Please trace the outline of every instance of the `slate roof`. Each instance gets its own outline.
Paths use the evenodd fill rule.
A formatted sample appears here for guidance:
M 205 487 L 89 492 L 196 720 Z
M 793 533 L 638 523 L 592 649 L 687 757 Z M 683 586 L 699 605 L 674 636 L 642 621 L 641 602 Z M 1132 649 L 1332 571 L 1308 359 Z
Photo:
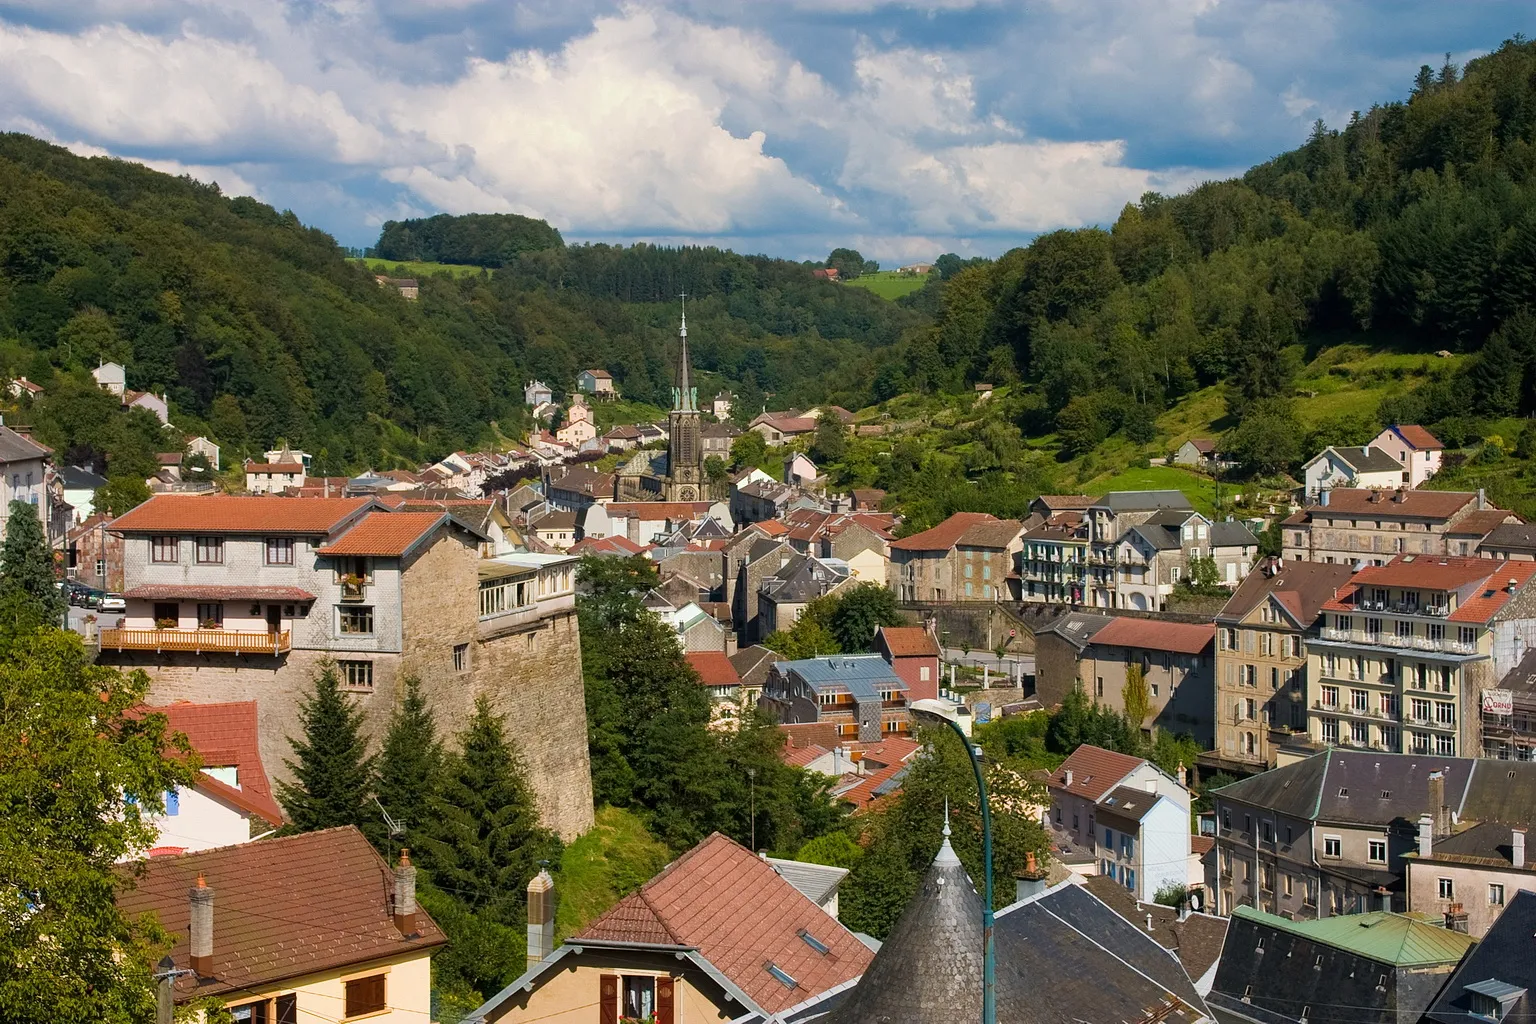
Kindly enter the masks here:
M 131 888 L 118 894 L 118 906 L 131 917 L 150 911 L 177 940 L 170 953 L 178 969 L 189 968 L 189 892 L 201 874 L 214 891 L 213 980 L 200 982 L 186 975 L 175 979 L 177 1000 L 238 992 L 313 973 L 356 965 L 442 945 L 447 939 L 423 909 L 417 908 L 417 937 L 403 936 L 393 922 L 389 896 L 393 887 L 393 872 L 355 827 L 348 826 L 174 856 L 156 857 L 133 867 L 142 871 Z
M 1096 802 L 1112 790 L 1144 763 L 1143 759 L 1083 743 L 1049 777 L 1048 786 Z M 1071 785 L 1066 784 L 1067 771 L 1072 772 L 1073 780 Z
M 1536 524 L 1514 523 L 1504 523 L 1493 528 L 1483 539 L 1481 546 L 1493 550 L 1522 550 L 1528 552 L 1536 552 Z
M 937 643 L 929 633 L 921 627 L 881 626 L 877 632 L 892 657 L 937 657 L 940 653 Z
M 736 654 L 730 655 L 729 659 L 741 678 L 743 685 L 761 687 L 772 665 L 783 659 L 778 653 L 759 645 L 753 645 L 738 650 Z
M 66 466 L 60 472 L 65 488 L 73 490 L 78 489 L 88 489 L 93 490 L 106 485 L 108 482 L 106 478 L 85 467 L 75 466 Z
M 1417 853 L 1412 854 L 1417 861 L 1427 863 L 1452 863 L 1512 870 L 1512 827 L 1494 820 L 1475 824 L 1451 835 L 1434 839 L 1431 856 L 1426 858 Z M 1527 807 L 1527 813 L 1536 818 L 1536 807 Z M 1522 870 L 1536 870 L 1536 865 L 1527 864 Z
M 1288 561 L 1276 564 L 1277 572 L 1259 571 L 1248 574 L 1216 617 L 1217 622 L 1236 622 L 1251 612 L 1272 594 L 1302 628 L 1311 627 L 1325 603 L 1333 598 L 1336 591 L 1348 583 L 1354 571 L 1349 565 L 1299 561 Z
M 1476 759 L 1472 766 L 1472 775 L 1458 809 L 1458 819 L 1465 821 L 1500 822 L 1506 825 L 1536 826 L 1536 762 L 1503 761 L 1491 759 Z
M 1115 513 L 1155 510 L 1161 508 L 1182 509 L 1187 510 L 1193 508 L 1186 497 L 1180 490 L 1142 490 L 1108 492 L 1095 502 L 1092 507 L 1106 508 Z
M 1474 1015 L 1467 988 L 1492 980 L 1526 990 L 1507 1005 L 1504 1017 L 1511 1021 L 1528 1021 L 1536 1011 L 1536 957 L 1532 956 L 1532 937 L 1536 932 L 1536 892 L 1520 890 L 1514 893 L 1502 913 L 1436 996 L 1425 1018 L 1443 1024 L 1486 1024 L 1488 1018 Z
M 1178 959 L 1159 944 L 1156 938 L 1112 910 L 1083 887 L 1067 881 L 1000 911 L 996 918 L 998 1018 L 1022 1024 L 1068 1024 L 1083 1022 L 1114 1024 L 1155 1019 L 1176 1024 L 1193 1024 L 1211 1015 Z
M 858 983 L 826 1017 L 826 1024 L 890 1024 L 901 1020 L 925 1024 L 973 1024 L 981 1015 L 983 963 L 981 925 L 981 900 L 946 838 L 915 894 Z M 1000 970 L 1004 960 L 1000 952 L 997 957 Z M 999 1001 L 999 1019 L 1005 1019 Z
M 145 708 L 146 712 L 160 713 L 167 717 L 167 734 L 182 733 L 198 755 L 204 768 L 235 767 L 238 785 L 228 784 L 201 772 L 193 787 L 260 817 L 274 826 L 280 826 L 284 820 L 282 811 L 273 796 L 271 785 L 261 760 L 259 750 L 256 701 L 201 704 L 181 701 L 164 707 Z
M 848 931 L 795 889 L 774 867 L 722 834 L 714 833 L 590 924 L 575 938 L 620 943 L 653 943 L 694 948 L 765 1010 L 778 1011 L 860 975 L 873 958 L 871 952 Z M 796 981 L 793 989 L 783 984 L 765 969 L 770 962 Z M 806 932 L 829 950 L 822 954 L 800 936 Z
M 1401 473 L 1403 468 L 1401 463 L 1379 447 L 1363 446 L 1330 446 L 1325 452 L 1311 460 L 1309 464 L 1321 458 L 1330 451 L 1349 467 L 1360 473 L 1373 473 L 1378 472 Z
M 1232 547 L 1253 546 L 1258 544 L 1258 539 L 1246 524 L 1233 520 L 1224 520 L 1213 523 L 1210 530 L 1211 547 Z
M 1144 789 L 1126 786 L 1118 786 L 1096 803 L 1100 811 L 1122 819 L 1139 822 L 1148 814 L 1162 797 L 1158 794 L 1148 792 Z
M 1061 637 L 1071 643 L 1080 651 L 1086 648 L 1094 635 L 1111 621 L 1112 617 L 1083 612 L 1068 612 L 1039 629 L 1035 630 L 1035 634 L 1052 633 Z
M 777 602 L 802 603 L 824 595 L 832 589 L 850 578 L 851 571 L 847 564 L 835 559 L 823 559 L 807 555 L 797 555 L 789 563 L 763 581 L 759 588 L 763 595 Z
M 1092 638 L 1092 644 L 1199 655 L 1212 645 L 1215 634 L 1215 625 L 1200 623 L 1182 623 L 1122 616 L 1116 617 L 1095 632 Z
M 799 892 L 818 906 L 827 902 L 836 892 L 843 879 L 848 875 L 850 869 L 838 867 L 769 857 L 766 861 Z
M 274 496 L 254 496 L 161 494 L 154 496 L 115 520 L 111 529 L 117 533 L 164 533 L 181 534 L 203 532 L 215 534 L 325 535 L 336 529 L 348 519 L 369 507 L 372 502 L 370 498 L 293 498 Z
M 1160 945 L 1177 956 L 1189 979 L 1197 981 L 1219 960 L 1227 930 L 1227 919 L 1206 914 L 1194 913 L 1181 922 L 1175 908 L 1140 902 L 1131 891 L 1105 874 L 1086 877 L 1082 884 L 1094 897 L 1134 926 L 1145 929 L 1148 915 L 1152 918 L 1151 937 Z
M 1223 798 L 1298 818 L 1342 823 L 1383 824 L 1398 820 L 1416 822 L 1420 814 L 1429 811 L 1429 775 L 1436 770 L 1444 773 L 1445 802 L 1462 817 L 1468 817 L 1463 808 L 1475 762 L 1471 759 L 1425 755 L 1329 749 L 1293 763 L 1238 781 L 1213 792 Z M 1489 761 L 1490 765 L 1504 766 L 1509 763 Z
M 51 449 L 38 443 L 9 427 L 0 426 L 0 462 L 9 462 L 22 460 L 43 458 L 51 454 Z

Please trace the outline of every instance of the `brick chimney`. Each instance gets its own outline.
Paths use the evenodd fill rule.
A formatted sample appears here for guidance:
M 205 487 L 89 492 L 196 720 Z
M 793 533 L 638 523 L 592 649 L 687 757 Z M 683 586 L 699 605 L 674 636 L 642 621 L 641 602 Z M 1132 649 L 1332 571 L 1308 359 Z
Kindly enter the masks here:
M 1526 829 L 1522 827 L 1512 828 L 1511 859 L 1512 866 L 1517 869 L 1522 869 L 1526 867 L 1525 852 L 1525 845 Z
M 417 907 L 416 894 L 416 869 L 409 859 L 409 849 L 402 848 L 399 861 L 394 871 L 393 906 L 393 918 L 395 926 L 403 935 L 410 936 L 417 933 L 416 918 Z
M 214 890 L 208 886 L 203 875 L 199 873 L 195 885 L 189 892 L 190 906 L 189 932 L 190 966 L 196 977 L 203 978 L 212 977 L 213 929 L 213 912 Z
M 553 951 L 555 910 L 554 901 L 554 881 L 546 869 L 542 869 L 528 884 L 527 893 L 528 921 L 527 926 L 526 958 L 529 968 L 538 963 Z
M 728 658 L 738 653 L 739 645 L 738 636 L 734 629 L 726 629 L 724 639 L 724 652 Z
M 1032 897 L 1045 890 L 1048 884 L 1048 872 L 1038 866 L 1037 858 L 1033 850 L 1026 853 L 1026 867 L 1016 875 L 1016 901 Z

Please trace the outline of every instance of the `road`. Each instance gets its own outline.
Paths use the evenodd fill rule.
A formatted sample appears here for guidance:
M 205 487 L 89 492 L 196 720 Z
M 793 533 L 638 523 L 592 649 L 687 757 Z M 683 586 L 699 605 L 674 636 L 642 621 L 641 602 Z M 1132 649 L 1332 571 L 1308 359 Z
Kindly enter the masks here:
M 972 649 L 968 654 L 959 648 L 944 648 L 944 658 L 947 664 L 951 662 L 964 666 L 985 667 L 991 671 L 1011 678 L 1022 668 L 1023 675 L 1033 675 L 1035 671 L 1035 660 L 1033 654 L 1009 654 L 999 660 L 994 651 Z

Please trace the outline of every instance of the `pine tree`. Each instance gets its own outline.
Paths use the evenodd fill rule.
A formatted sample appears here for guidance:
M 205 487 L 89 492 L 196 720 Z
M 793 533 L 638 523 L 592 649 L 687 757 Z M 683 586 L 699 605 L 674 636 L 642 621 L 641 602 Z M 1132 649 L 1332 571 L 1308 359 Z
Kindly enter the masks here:
M 401 845 L 414 848 L 431 814 L 431 803 L 439 781 L 443 758 L 442 746 L 437 736 L 435 718 L 420 690 L 420 680 L 409 676 L 405 681 L 405 697 L 393 714 L 377 762 L 377 797 L 391 817 L 403 825 L 406 832 L 391 839 L 382 815 L 377 816 L 369 833 L 376 846 L 388 854 Z
M 5 539 L 0 551 L 0 604 L 6 608 L 6 619 L 60 625 L 67 608 L 59 588 L 52 558 L 35 505 L 20 501 L 11 501 Z
M 347 825 L 369 828 L 377 815 L 368 813 L 373 789 L 375 758 L 367 753 L 367 740 L 362 734 L 363 712 L 351 705 L 341 691 L 335 665 L 327 663 L 316 676 L 313 695 L 300 704 L 300 716 L 304 732 L 303 739 L 288 738 L 296 758 L 284 760 L 297 782 L 280 784 L 279 798 L 295 832 L 302 832 Z
M 431 805 L 432 812 L 417 835 L 434 884 L 486 918 L 508 924 L 520 922 L 524 888 L 544 860 L 557 861 L 562 847 L 558 838 L 539 824 L 537 811 L 522 762 L 505 738 L 502 717 L 493 713 L 487 697 L 480 697 L 469 725 L 458 738 L 463 752 L 447 756 L 441 781 Z

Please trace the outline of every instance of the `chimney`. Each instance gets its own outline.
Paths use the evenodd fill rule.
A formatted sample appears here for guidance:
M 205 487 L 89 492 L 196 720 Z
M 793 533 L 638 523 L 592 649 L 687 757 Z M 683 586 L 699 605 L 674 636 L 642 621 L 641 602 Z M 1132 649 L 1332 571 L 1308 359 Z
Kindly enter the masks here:
M 528 921 L 527 925 L 526 960 L 530 967 L 540 962 L 552 952 L 554 947 L 554 881 L 546 869 L 542 869 L 528 884 L 527 895 Z
M 1434 835 L 1443 836 L 1449 834 L 1449 809 L 1445 802 L 1445 783 L 1443 771 L 1436 770 L 1429 775 L 1429 810 L 1434 816 Z
M 1375 890 L 1379 898 L 1379 909 L 1383 912 L 1390 913 L 1392 909 L 1390 892 L 1386 887 L 1382 886 Z
M 1330 500 L 1330 489 L 1321 489 L 1319 496 L 1319 504 L 1323 507 L 1328 507 Z
M 1146 929 L 1148 933 L 1153 932 L 1153 916 L 1150 912 L 1146 914 Z
M 1073 785 L 1074 775 L 1072 769 L 1067 769 L 1064 773 L 1064 786 L 1069 788 Z
M 1519 869 L 1525 868 L 1525 843 L 1526 829 L 1522 827 L 1512 829 L 1511 840 L 1511 859 L 1512 867 Z
M 1513 577 L 1508 579 L 1506 586 L 1506 592 L 1510 594 L 1514 594 L 1518 586 L 1518 581 Z
M 1155 779 L 1147 779 L 1144 784 L 1145 791 L 1151 794 L 1155 794 L 1157 791 L 1157 784 Z
M 212 977 L 213 927 L 213 910 L 214 890 L 207 886 L 204 876 L 199 873 L 195 885 L 190 891 L 190 917 L 189 926 L 190 966 L 196 977 L 203 978 Z
M 1393 502 L 1402 503 L 1405 499 L 1406 492 L 1403 487 L 1399 486 L 1396 490 L 1394 495 Z
M 395 926 L 404 935 L 409 936 L 416 933 L 416 869 L 409 859 L 409 849 L 402 848 L 399 861 L 394 871 L 393 908 L 393 918 Z
M 1177 767 L 1176 775 L 1178 782 L 1181 787 L 1188 788 L 1188 773 L 1184 764 L 1180 762 Z
M 1419 816 L 1418 827 L 1418 847 L 1417 851 L 1420 858 L 1430 858 L 1433 853 L 1433 837 L 1434 829 L 1432 816 L 1428 813 L 1424 813 Z
M 1485 489 L 1480 487 L 1477 492 L 1477 496 L 1476 509 L 1480 511 L 1487 509 L 1487 502 Z
M 732 628 L 725 631 L 724 648 L 724 652 L 728 658 L 738 653 L 738 637 L 736 633 Z
M 1039 867 L 1036 855 L 1032 850 L 1026 853 L 1026 866 L 1016 877 L 1016 902 L 1039 894 L 1047 888 L 1048 880 L 1048 872 Z

